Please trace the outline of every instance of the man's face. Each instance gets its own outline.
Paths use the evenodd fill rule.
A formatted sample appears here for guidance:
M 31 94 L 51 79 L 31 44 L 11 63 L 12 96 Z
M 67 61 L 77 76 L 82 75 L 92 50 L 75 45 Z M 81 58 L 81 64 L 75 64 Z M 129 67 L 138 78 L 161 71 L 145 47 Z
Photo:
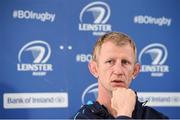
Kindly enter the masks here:
M 99 81 L 99 85 L 109 91 L 111 91 L 119 87 L 121 87 L 128 88 L 131 82 L 135 74 L 136 76 L 135 69 L 136 65 L 134 61 L 135 61 L 134 52 L 132 48 L 129 44 L 121 46 L 118 46 L 108 41 L 109 42 L 105 42 L 102 46 L 98 56 L 97 57 L 97 63 L 96 67 L 98 79 Z

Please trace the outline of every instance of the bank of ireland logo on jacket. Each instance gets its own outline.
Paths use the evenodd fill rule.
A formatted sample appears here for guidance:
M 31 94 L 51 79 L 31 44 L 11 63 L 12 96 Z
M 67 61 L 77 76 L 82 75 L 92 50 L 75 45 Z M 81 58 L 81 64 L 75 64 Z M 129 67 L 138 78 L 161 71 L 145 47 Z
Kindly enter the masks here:
M 86 104 L 90 102 L 91 101 L 95 101 L 97 97 L 98 93 L 98 83 L 94 83 L 94 84 L 89 85 L 84 91 L 81 98 L 82 104 Z
M 47 42 L 40 40 L 35 40 L 30 42 L 29 42 L 23 46 L 22 47 L 19 52 L 18 55 L 18 59 L 17 70 L 21 72 L 32 72 L 32 75 L 35 76 L 43 76 L 47 74 L 47 72 L 53 71 L 52 64 L 47 64 L 48 61 L 51 55 L 51 50 L 50 46 Z
M 141 51 L 138 58 L 139 62 L 142 64 L 141 71 L 142 72 L 147 72 L 151 73 L 151 76 L 156 77 L 161 77 L 165 74 L 163 73 L 169 72 L 169 66 L 167 65 L 165 65 L 165 63 L 168 57 L 168 52 L 166 46 L 162 45 L 164 44 L 157 43 L 153 43 L 151 44 L 150 44 L 144 47 Z
M 92 2 L 87 5 L 81 10 L 79 18 L 80 19 L 79 30 L 80 31 L 85 31 L 92 32 L 93 35 L 102 35 L 106 32 L 112 31 L 111 26 L 110 24 L 107 24 L 108 19 L 109 20 L 111 13 L 111 11 L 109 5 L 107 3 L 99 1 L 95 1 L 97 2 Z

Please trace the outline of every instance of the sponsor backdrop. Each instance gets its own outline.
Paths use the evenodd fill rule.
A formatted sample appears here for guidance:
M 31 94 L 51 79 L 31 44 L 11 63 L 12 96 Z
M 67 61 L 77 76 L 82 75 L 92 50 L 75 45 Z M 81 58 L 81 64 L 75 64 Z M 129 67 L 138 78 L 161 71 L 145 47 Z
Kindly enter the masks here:
M 87 65 L 91 57 L 92 47 L 98 37 L 106 32 L 115 31 L 121 31 L 131 36 L 136 42 L 138 49 L 138 60 L 142 65 L 142 69 L 140 75 L 136 77 L 135 81 L 132 83 L 131 88 L 138 92 L 139 99 L 142 101 L 147 101 L 147 105 L 151 106 L 167 115 L 171 118 L 180 118 L 180 79 L 179 75 L 180 67 L 179 45 L 180 35 L 180 15 L 178 11 L 180 11 L 180 1 L 176 0 L 117 0 L 119 1 L 112 0 L 102 1 L 80 0 L 76 1 L 70 0 L 25 0 L 0 0 L 0 53 L 1 57 L 0 61 L 1 65 L 0 74 L 0 118 L 71 118 L 80 107 L 81 105 L 86 103 L 90 100 L 95 100 L 97 93 L 97 81 L 88 71 Z

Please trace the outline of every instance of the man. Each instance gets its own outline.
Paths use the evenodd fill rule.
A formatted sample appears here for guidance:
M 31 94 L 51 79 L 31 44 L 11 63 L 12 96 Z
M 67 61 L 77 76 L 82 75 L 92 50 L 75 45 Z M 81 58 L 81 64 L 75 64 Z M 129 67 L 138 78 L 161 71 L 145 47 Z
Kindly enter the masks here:
M 77 113 L 74 118 L 77 119 L 115 119 L 113 118 L 122 119 L 131 119 L 129 118 L 136 119 L 167 119 L 167 117 L 161 113 L 152 108 L 145 106 L 138 101 L 136 94 L 133 90 L 129 88 L 131 82 L 137 76 L 140 71 L 140 64 L 137 63 L 137 56 L 136 47 L 134 41 L 128 36 L 122 33 L 116 32 L 112 32 L 104 35 L 97 41 L 94 47 L 92 58 L 89 64 L 89 69 L 93 76 L 97 78 L 98 82 L 98 94 L 97 101 L 88 104 L 81 107 L 81 108 Z

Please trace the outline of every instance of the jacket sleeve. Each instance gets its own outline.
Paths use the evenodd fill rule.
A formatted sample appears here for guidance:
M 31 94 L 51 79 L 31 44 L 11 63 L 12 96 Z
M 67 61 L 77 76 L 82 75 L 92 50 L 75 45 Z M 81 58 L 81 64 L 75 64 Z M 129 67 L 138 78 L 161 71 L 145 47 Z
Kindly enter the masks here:
M 127 116 L 119 116 L 115 119 L 133 119 Z

